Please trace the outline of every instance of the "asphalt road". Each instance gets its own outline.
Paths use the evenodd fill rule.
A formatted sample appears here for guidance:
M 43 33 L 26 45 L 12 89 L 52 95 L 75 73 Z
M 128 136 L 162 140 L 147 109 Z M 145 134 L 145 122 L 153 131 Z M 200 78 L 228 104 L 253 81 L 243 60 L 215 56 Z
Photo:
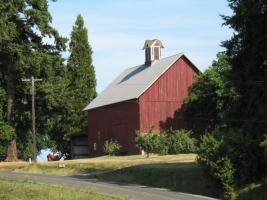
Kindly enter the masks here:
M 124 197 L 126 196 L 134 200 L 214 200 L 216 199 L 197 195 L 186 194 L 184 193 L 175 192 L 168 190 L 137 185 L 132 184 L 128 184 L 109 182 L 105 182 L 94 179 L 90 179 L 83 175 L 73 176 L 46 175 L 40 174 L 3 173 L 0 173 L 1 178 L 9 179 L 22 180 L 26 177 L 30 180 L 33 180 L 37 182 L 49 184 L 58 184 L 73 188 L 78 188 L 84 190 L 88 189 L 92 189 L 99 193 L 114 196 L 119 196 Z

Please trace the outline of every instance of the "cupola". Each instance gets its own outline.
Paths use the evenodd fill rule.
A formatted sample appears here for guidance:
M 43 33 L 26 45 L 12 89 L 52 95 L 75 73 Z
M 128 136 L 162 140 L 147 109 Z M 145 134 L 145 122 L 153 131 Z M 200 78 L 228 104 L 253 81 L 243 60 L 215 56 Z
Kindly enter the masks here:
M 149 66 L 153 64 L 154 61 L 161 59 L 161 48 L 164 48 L 161 41 L 157 39 L 152 39 L 154 40 L 146 40 L 144 45 L 143 50 L 145 50 L 145 65 Z

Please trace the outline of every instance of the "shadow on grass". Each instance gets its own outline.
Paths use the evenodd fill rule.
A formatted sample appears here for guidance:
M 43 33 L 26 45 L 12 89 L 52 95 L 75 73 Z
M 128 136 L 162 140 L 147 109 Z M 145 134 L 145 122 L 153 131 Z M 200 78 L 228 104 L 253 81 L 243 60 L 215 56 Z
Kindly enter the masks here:
M 263 184 L 265 185 L 260 185 L 257 187 L 251 189 L 247 189 L 247 191 L 243 192 L 238 196 L 237 200 L 266 200 L 267 198 L 267 184 Z
M 89 175 L 89 178 L 94 178 L 99 180 L 110 181 L 114 182 L 118 184 L 138 184 L 151 187 L 164 188 L 176 191 L 187 193 L 202 195 L 213 197 L 218 197 L 220 194 L 218 189 L 205 178 L 203 170 L 196 163 L 192 162 L 193 163 L 178 163 L 156 164 L 145 164 L 128 167 L 123 168 L 108 172 L 96 174 Z

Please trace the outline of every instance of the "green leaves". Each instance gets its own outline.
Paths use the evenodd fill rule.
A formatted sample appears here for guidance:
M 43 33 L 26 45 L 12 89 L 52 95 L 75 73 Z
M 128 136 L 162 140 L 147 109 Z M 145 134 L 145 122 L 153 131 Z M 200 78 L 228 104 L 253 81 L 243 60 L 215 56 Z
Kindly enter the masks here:
M 66 70 L 60 53 L 66 48 L 66 38 L 61 37 L 51 24 L 52 18 L 48 10 L 48 0 L 32 1 L 27 0 L 13 1 L 0 0 L 0 74 L 1 78 L 0 83 L 0 121 L 4 121 L 3 116 L 6 116 L 7 97 L 10 93 L 14 93 L 12 101 L 14 102 L 11 112 L 12 116 L 9 125 L 14 128 L 15 137 L 17 140 L 18 154 L 22 159 L 30 157 L 32 153 L 31 148 L 32 139 L 31 132 L 31 98 L 29 94 L 29 85 L 21 82 L 21 78 L 28 78 L 32 76 L 42 78 L 43 82 L 36 83 L 36 124 L 37 136 L 55 134 L 54 130 L 60 131 L 56 126 L 55 119 L 57 119 L 63 104 L 62 101 L 56 105 L 57 100 L 56 91 L 64 91 L 64 86 L 61 81 L 64 77 Z M 12 81 L 12 85 L 16 86 L 12 90 L 6 91 L 8 80 Z M 38 149 L 42 149 L 43 147 L 47 147 L 47 144 L 38 139 Z M 4 91 L 4 98 L 1 97 L 1 87 Z M 48 119 L 54 123 L 47 123 Z M 47 42 L 48 37 L 50 42 Z
M 87 113 L 83 109 L 88 103 L 96 97 L 96 82 L 94 66 L 92 64 L 92 50 L 90 45 L 88 41 L 88 37 L 87 30 L 84 26 L 84 22 L 82 16 L 78 15 L 74 26 L 71 35 L 71 39 L 69 47 L 70 52 L 70 56 L 68 60 L 67 67 L 68 74 L 67 75 L 67 90 L 69 94 L 68 98 L 65 103 L 66 104 L 67 112 L 65 120 L 64 129 L 67 134 L 70 134 L 76 132 L 84 132 L 87 126 Z
M 171 154 L 188 153 L 192 153 L 196 151 L 195 141 L 196 140 L 190 137 L 192 132 L 183 129 L 179 130 L 169 130 L 165 132 L 160 133 L 154 132 L 151 128 L 147 133 L 143 133 L 137 132 L 136 135 L 135 140 L 136 144 L 146 152 L 148 158 L 150 153 L 158 153 L 161 155 Z
M 217 138 L 217 140 L 213 135 L 209 134 L 205 135 L 201 137 L 200 145 L 198 151 L 198 161 L 205 169 L 208 173 L 208 174 L 223 191 L 224 193 L 224 199 L 232 199 L 233 197 L 234 185 L 234 170 L 233 165 L 231 161 L 227 155 L 227 152 L 224 151 L 223 142 L 223 141 Z
M 158 153 L 161 145 L 161 136 L 158 134 L 153 132 L 152 129 L 146 134 L 142 134 L 139 132 L 137 132 L 135 139 L 136 144 L 146 152 L 148 158 L 150 153 Z
M 190 88 L 188 97 L 185 99 L 184 106 L 184 113 L 186 120 L 191 128 L 194 128 L 198 130 L 202 130 L 203 133 L 215 125 L 227 125 L 228 120 L 224 120 L 228 117 L 228 113 L 231 108 L 231 104 L 239 100 L 238 94 L 232 82 L 227 79 L 231 73 L 231 67 L 228 62 L 228 56 L 223 53 L 217 53 L 217 60 L 213 61 L 212 66 L 203 73 L 198 76 L 196 81 Z
M 14 128 L 7 124 L 3 122 L 0 122 L 0 141 L 10 141 L 16 137 Z
M 110 140 L 111 141 L 107 141 L 104 145 L 103 149 L 105 153 L 111 156 L 112 155 L 113 155 L 119 151 L 122 146 L 116 141 Z
M 194 153 L 196 150 L 196 145 L 195 147 L 196 140 L 193 138 L 191 138 L 193 132 L 182 129 L 180 130 L 170 130 L 163 134 L 165 134 L 167 138 L 168 153 L 170 154 L 189 153 Z

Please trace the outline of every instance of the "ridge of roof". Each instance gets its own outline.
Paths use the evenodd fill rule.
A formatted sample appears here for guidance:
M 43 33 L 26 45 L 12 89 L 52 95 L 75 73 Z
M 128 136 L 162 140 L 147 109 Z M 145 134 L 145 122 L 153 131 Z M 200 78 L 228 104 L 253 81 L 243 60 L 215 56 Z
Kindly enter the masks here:
M 91 110 L 96 108 L 113 104 L 129 100 L 138 98 L 157 80 L 179 59 L 184 56 L 191 62 L 183 53 L 173 55 L 169 56 L 156 61 L 152 65 L 148 66 L 144 64 L 139 65 L 127 68 L 119 75 L 92 101 L 82 110 Z M 196 69 L 195 65 L 192 63 Z
M 182 51 L 181 53 L 179 53 L 169 56 L 159 59 L 161 60 L 156 60 L 153 62 L 161 61 L 165 59 L 171 58 L 172 57 L 177 56 L 181 54 L 185 55 L 184 54 Z M 137 65 L 130 67 L 129 67 L 123 70 L 133 69 L 132 68 L 139 67 L 144 64 L 140 64 L 142 65 Z M 150 67 L 155 63 L 152 64 L 146 67 Z

